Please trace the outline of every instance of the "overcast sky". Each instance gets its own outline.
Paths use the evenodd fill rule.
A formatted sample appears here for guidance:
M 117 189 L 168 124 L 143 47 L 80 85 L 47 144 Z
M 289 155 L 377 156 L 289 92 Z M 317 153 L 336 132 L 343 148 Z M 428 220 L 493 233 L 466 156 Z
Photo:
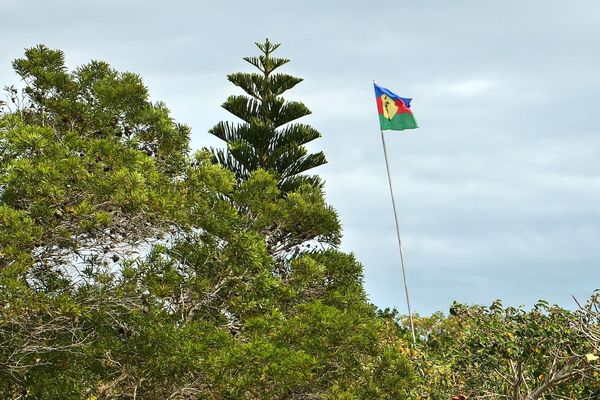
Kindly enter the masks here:
M 252 70 L 241 58 L 258 54 L 253 43 L 267 37 L 282 44 L 276 55 L 292 59 L 284 71 L 306 79 L 286 97 L 304 102 L 314 113 L 302 120 L 319 130 L 324 137 L 310 144 L 312 150 L 324 150 L 330 163 L 314 171 L 326 180 L 326 198 L 338 210 L 344 229 L 343 249 L 354 252 L 365 268 L 365 287 L 372 301 L 380 307 L 396 306 L 406 312 L 397 245 L 372 85 L 372 80 L 402 96 L 414 98 L 411 106 L 421 128 L 410 131 L 385 133 L 396 195 L 413 310 L 423 314 L 447 309 L 452 301 L 489 304 L 496 297 L 511 305 L 531 305 L 539 298 L 573 308 L 572 294 L 583 300 L 600 286 L 600 5 L 598 1 L 385 1 L 162 1 L 0 0 L 0 85 L 16 83 L 9 61 L 22 56 L 24 48 L 41 43 L 64 50 L 70 68 L 100 58 L 119 70 L 139 73 L 148 85 L 153 100 L 164 100 L 177 120 L 192 126 L 192 147 L 223 146 L 206 132 L 219 120 L 236 120 L 219 107 L 229 94 L 239 93 L 226 79 L 227 73 Z

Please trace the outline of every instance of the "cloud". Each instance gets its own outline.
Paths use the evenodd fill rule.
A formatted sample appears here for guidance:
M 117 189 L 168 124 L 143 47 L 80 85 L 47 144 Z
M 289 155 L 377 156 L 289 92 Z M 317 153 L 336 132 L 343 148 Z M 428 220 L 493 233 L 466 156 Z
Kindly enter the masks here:
M 446 96 L 446 95 L 463 97 L 467 98 L 472 97 L 477 97 L 482 95 L 489 94 L 490 91 L 499 86 L 498 82 L 492 80 L 482 79 L 476 79 L 472 80 L 469 80 L 453 82 L 443 82 L 434 86 L 434 93 L 439 96 Z

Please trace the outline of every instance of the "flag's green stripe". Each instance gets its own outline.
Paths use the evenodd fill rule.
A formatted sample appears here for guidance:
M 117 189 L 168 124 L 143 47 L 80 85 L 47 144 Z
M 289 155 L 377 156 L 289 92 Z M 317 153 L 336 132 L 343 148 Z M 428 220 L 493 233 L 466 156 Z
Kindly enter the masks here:
M 413 129 L 418 127 L 413 115 L 409 113 L 396 114 L 390 121 L 382 115 L 379 115 L 380 121 L 380 125 L 382 130 L 396 130 Z

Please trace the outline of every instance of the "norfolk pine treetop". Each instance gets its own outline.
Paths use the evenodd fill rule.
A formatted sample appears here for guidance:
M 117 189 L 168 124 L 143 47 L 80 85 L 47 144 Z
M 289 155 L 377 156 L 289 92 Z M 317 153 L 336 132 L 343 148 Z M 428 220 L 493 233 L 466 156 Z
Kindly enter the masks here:
M 309 125 L 291 122 L 310 114 L 310 110 L 301 102 L 284 100 L 282 94 L 300 83 L 303 79 L 291 75 L 273 72 L 287 63 L 288 59 L 272 57 L 272 53 L 281 45 L 271 43 L 267 38 L 264 43 L 255 43 L 262 53 L 257 57 L 247 57 L 243 59 L 258 69 L 261 73 L 249 73 L 239 72 L 228 75 L 228 80 L 243 90 L 247 95 L 231 95 L 221 107 L 243 120 L 243 123 L 218 122 L 209 132 L 227 143 L 227 150 L 213 149 L 214 158 L 219 163 L 234 172 L 239 182 L 246 180 L 251 172 L 260 168 L 270 171 L 278 177 L 280 190 L 287 193 L 305 183 L 321 187 L 322 183 L 317 175 L 301 175 L 303 172 L 326 163 L 325 155 L 321 152 L 309 154 L 304 145 L 321 136 L 319 132 Z

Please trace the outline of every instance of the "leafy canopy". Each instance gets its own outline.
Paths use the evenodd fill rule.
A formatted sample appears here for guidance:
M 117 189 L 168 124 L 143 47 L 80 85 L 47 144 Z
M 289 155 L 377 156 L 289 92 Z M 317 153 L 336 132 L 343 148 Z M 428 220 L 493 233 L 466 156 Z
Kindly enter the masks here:
M 93 61 L 71 72 L 65 66 L 63 52 L 40 45 L 26 50 L 25 57 L 14 61 L 13 66 L 25 85 L 21 92 L 12 86 L 7 87 L 9 101 L 3 104 L 0 116 L 0 243 L 0 269 L 26 270 L 32 267 L 45 268 L 49 265 L 58 266 L 69 257 L 83 257 L 91 251 L 102 250 L 106 253 L 135 244 L 152 236 L 161 237 L 172 226 L 188 226 L 182 205 L 192 200 L 182 180 L 189 171 L 188 158 L 189 128 L 172 121 L 167 108 L 161 103 L 152 104 L 140 77 L 134 74 L 117 72 L 104 62 Z
M 594 295 L 588 305 L 587 310 L 570 311 L 540 300 L 531 310 L 504 306 L 498 300 L 488 307 L 453 304 L 448 318 L 439 314 L 426 318 L 417 318 L 417 329 L 420 333 L 420 355 L 414 359 L 425 375 L 421 393 L 425 397 L 435 399 L 447 399 L 460 394 L 476 399 L 493 398 L 506 398 L 514 400 L 561 399 L 586 399 L 597 398 L 600 394 L 599 380 L 600 366 L 595 359 L 599 347 L 594 335 L 598 319 L 598 295 Z
M 337 251 L 342 231 L 335 210 L 326 203 L 316 179 L 297 177 L 267 166 L 252 169 L 236 184 L 235 174 L 212 161 L 209 152 L 188 153 L 188 128 L 173 121 L 163 103 L 151 103 L 140 76 L 116 71 L 104 62 L 93 61 L 72 71 L 66 70 L 63 52 L 38 45 L 13 64 L 25 84 L 21 91 L 12 87 L 0 118 L 0 397 L 10 399 L 296 399 L 405 398 L 416 378 L 403 341 L 390 321 L 380 318 L 367 299 L 362 286 L 362 267 L 353 256 Z M 301 104 L 281 102 L 278 95 L 296 81 L 285 82 L 285 75 L 270 74 L 271 88 L 259 95 L 266 99 L 265 106 L 302 110 Z M 271 71 L 284 63 L 269 56 L 256 62 Z M 274 124 L 283 124 L 292 114 L 268 114 L 280 116 Z M 264 151 L 265 158 L 275 160 L 274 154 Z

